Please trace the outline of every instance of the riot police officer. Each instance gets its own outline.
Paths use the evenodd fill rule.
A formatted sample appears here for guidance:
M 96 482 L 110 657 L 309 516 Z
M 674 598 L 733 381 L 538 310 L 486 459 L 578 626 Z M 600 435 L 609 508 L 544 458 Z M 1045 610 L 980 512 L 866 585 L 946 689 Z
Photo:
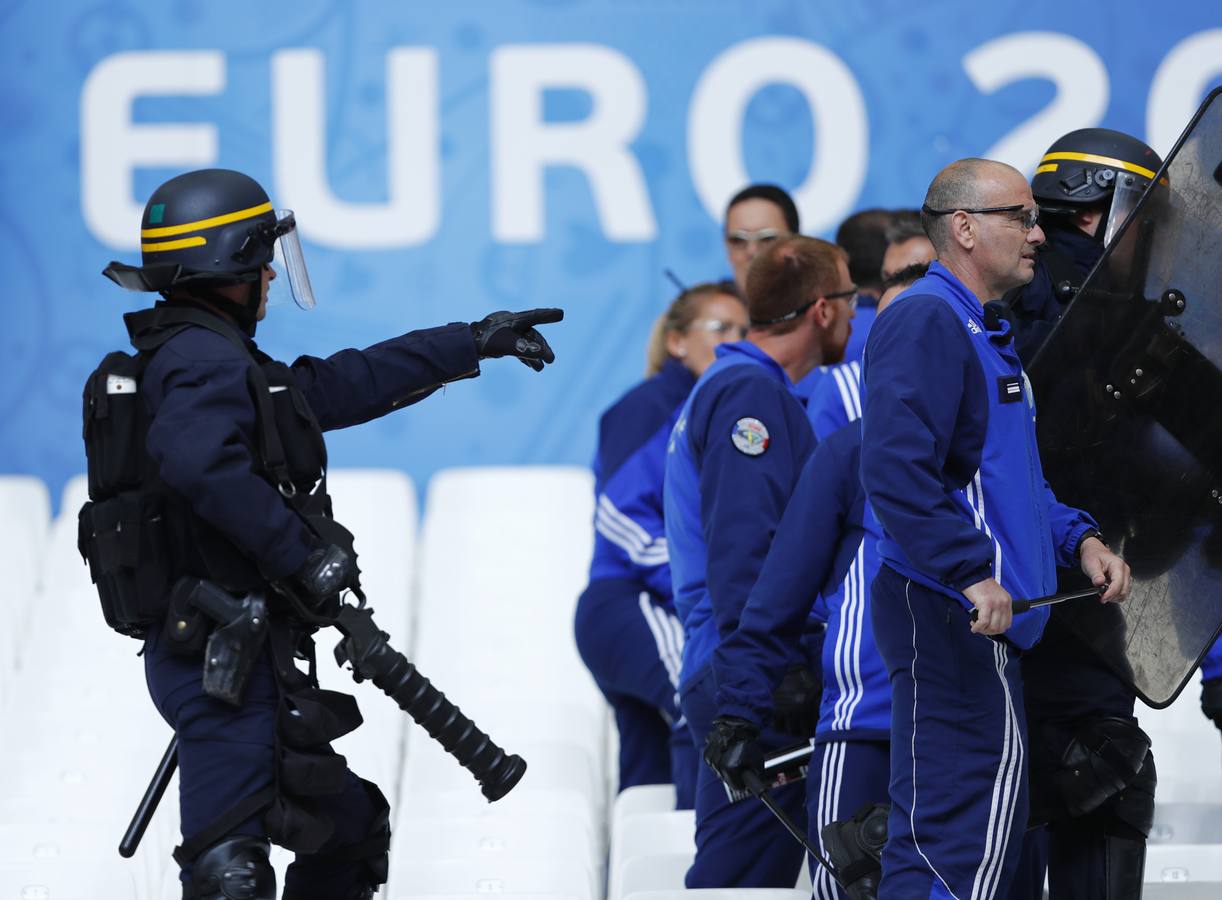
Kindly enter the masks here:
M 1031 823 L 1037 829 L 1026 836 L 1021 880 L 1011 897 L 1041 897 L 1045 863 L 1052 900 L 1117 900 L 1140 897 L 1147 834 L 1152 822 L 1156 775 L 1149 740 L 1133 716 L 1135 695 L 1062 621 L 1055 611 L 1040 642 L 1023 659 L 1022 668 L 1030 739 Z M 1163 164 L 1150 147 L 1128 135 L 1100 127 L 1073 131 L 1053 143 L 1039 163 L 1031 183 L 1047 242 L 1040 248 L 1033 281 L 1002 298 L 1012 311 L 1016 348 L 1025 365 L 1032 361 L 1064 310 Z M 1062 570 L 1061 589 L 1076 587 L 1071 574 Z
M 287 584 L 319 610 L 336 604 L 340 590 L 359 583 L 350 534 L 331 519 L 323 431 L 365 422 L 420 400 L 448 382 L 479 375 L 481 358 L 512 355 L 538 371 L 555 356 L 533 325 L 560 320 L 560 310 L 493 314 L 481 321 L 411 332 L 360 350 L 343 350 L 325 359 L 303 356 L 289 366 L 271 360 L 252 340 L 265 314 L 274 257 L 283 265 L 296 303 L 308 309 L 314 302 L 291 210 L 275 210 L 260 184 L 240 172 L 212 169 L 181 174 L 157 188 L 143 210 L 140 268 L 112 262 L 104 274 L 125 288 L 162 294 L 155 308 L 124 316 L 138 357 L 110 354 L 86 389 L 86 435 L 92 502 L 82 510 L 82 539 L 109 623 L 127 635 L 143 636 L 147 682 L 155 706 L 177 734 L 183 843 L 174 853 L 182 869 L 184 899 L 275 898 L 275 877 L 267 858 L 271 841 L 297 853 L 286 874 L 284 898 L 367 899 L 386 878 L 389 808 L 377 786 L 354 775 L 329 743 L 361 722 L 353 698 L 321 689 L 294 661 L 313 658 L 309 631 L 269 587 Z M 203 652 L 206 641 L 221 629 L 233 644 L 234 654 Z M 236 611 L 231 621 L 200 600 L 204 586 Z

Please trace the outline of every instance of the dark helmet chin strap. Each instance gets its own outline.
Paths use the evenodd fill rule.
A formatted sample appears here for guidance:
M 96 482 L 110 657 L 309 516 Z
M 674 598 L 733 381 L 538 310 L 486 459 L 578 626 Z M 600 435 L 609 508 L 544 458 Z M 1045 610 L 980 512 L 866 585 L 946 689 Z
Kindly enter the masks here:
M 212 288 L 204 285 L 196 285 L 191 290 L 191 296 L 205 301 L 230 317 L 244 333 L 253 338 L 256 332 L 258 311 L 262 298 L 262 278 L 249 283 L 249 291 L 246 303 L 240 303 Z M 163 297 L 168 300 L 173 299 L 168 293 L 162 292 Z

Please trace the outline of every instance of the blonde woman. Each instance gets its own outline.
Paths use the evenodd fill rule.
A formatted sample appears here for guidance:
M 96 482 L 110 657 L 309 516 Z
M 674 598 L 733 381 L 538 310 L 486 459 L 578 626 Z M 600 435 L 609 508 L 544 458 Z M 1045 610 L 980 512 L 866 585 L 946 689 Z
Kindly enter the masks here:
M 731 282 L 700 284 L 681 293 L 654 325 L 647 351 L 646 379 L 622 397 L 602 415 L 594 468 L 596 485 L 595 545 L 589 584 L 578 601 L 575 623 L 576 642 L 582 657 L 614 711 L 619 732 L 620 790 L 638 784 L 675 783 L 679 808 L 691 807 L 698 761 L 688 729 L 681 724 L 675 695 L 684 634 L 673 607 L 668 554 L 662 515 L 662 494 L 667 440 L 682 405 L 699 375 L 713 362 L 716 345 L 744 337 L 748 327 L 747 311 Z

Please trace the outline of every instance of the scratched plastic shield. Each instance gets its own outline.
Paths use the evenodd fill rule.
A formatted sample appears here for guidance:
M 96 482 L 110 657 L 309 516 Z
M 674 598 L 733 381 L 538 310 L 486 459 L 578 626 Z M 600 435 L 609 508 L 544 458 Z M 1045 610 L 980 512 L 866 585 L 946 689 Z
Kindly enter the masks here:
M 1029 374 L 1039 403 L 1039 438 L 1044 471 L 1059 500 L 1094 514 L 1107 540 L 1130 564 L 1135 582 L 1129 601 L 1118 605 L 1067 603 L 1056 614 L 1109 664 L 1149 706 L 1161 708 L 1176 699 L 1222 627 L 1222 88 L 1207 97 L 1151 184 L 1031 365 Z

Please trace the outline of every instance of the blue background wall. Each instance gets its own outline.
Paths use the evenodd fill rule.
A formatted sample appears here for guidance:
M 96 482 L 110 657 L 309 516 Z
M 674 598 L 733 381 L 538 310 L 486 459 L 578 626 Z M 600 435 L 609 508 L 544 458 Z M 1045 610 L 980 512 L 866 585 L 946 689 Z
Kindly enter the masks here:
M 318 226 L 305 250 L 321 305 L 311 313 L 276 307 L 260 329 L 260 346 L 282 358 L 368 344 L 402 330 L 479 317 L 493 309 L 555 304 L 568 310 L 565 323 L 549 331 L 559 362 L 541 376 L 509 361 L 489 361 L 480 380 L 457 384 L 415 408 L 331 437 L 332 465 L 402 467 L 422 483 L 440 466 L 588 462 L 598 413 L 639 377 L 649 325 L 673 294 L 664 267 L 692 282 L 726 274 L 718 227 L 720 199 L 702 195 L 694 183 L 689 145 L 694 140 L 726 170 L 739 148 L 749 177 L 797 188 L 811 171 L 840 185 L 841 198 L 804 202 L 805 230 L 825 235 L 853 208 L 917 205 L 933 173 L 953 158 L 995 152 L 1030 171 L 1040 148 L 1068 129 L 1100 124 L 1138 134 L 1165 152 L 1208 88 L 1222 80 L 1222 16 L 1213 2 L 1179 2 L 1152 15 L 1148 4 L 1104 2 L 785 2 L 781 0 L 453 0 L 447 4 L 348 2 L 241 3 L 192 0 L 116 3 L 7 1 L 0 6 L 0 269 L 4 274 L 0 331 L 0 471 L 41 475 L 55 492 L 84 465 L 79 422 L 80 387 L 98 358 L 126 342 L 119 315 L 149 299 L 125 294 L 98 275 L 108 260 L 138 256 L 85 214 L 87 192 L 123 180 L 114 164 L 85 178 L 86 158 L 104 159 L 95 120 L 107 114 L 104 72 L 126 53 L 214 51 L 223 63 L 223 84 L 210 96 L 142 96 L 129 106 L 135 124 L 213 123 L 217 165 L 245 170 L 268 186 L 279 205 L 295 193 L 273 151 L 277 97 L 272 73 L 284 51 L 314 47 L 324 60 L 326 181 L 342 202 L 374 204 L 388 200 L 387 57 L 396 47 L 431 48 L 437 59 L 436 147 L 439 181 L 435 228 L 426 196 L 420 195 L 424 237 L 353 250 Z M 642 120 L 629 145 L 648 209 L 629 224 L 639 236 L 617 236 L 581 169 L 561 165 L 545 171 L 542 235 L 522 238 L 524 212 L 506 211 L 518 230 L 494 227 L 492 168 L 508 152 L 494 140 L 492 62 L 515 45 L 578 45 L 596 70 L 610 49 L 644 85 Z M 852 97 L 830 75 L 819 101 L 824 123 L 793 84 L 765 84 L 745 104 L 741 137 L 692 133 L 692 102 L 714 68 L 757 39 L 798 39 L 841 60 L 860 92 L 864 115 L 856 125 L 828 113 L 852 108 Z M 577 124 L 604 112 L 581 85 L 560 85 L 541 97 L 546 122 Z M 141 203 L 156 184 L 190 165 L 162 163 L 134 167 L 131 202 Z M 729 85 L 753 80 L 749 58 L 726 75 Z M 1060 52 L 1073 56 L 1068 77 L 1050 78 Z M 849 159 L 834 150 L 857 136 L 864 146 Z M 630 98 L 633 75 L 602 101 Z M 408 129 L 415 136 L 430 134 L 426 120 Z M 298 219 L 308 222 L 312 209 L 297 202 Z M 290 84 L 279 96 L 304 103 Z

